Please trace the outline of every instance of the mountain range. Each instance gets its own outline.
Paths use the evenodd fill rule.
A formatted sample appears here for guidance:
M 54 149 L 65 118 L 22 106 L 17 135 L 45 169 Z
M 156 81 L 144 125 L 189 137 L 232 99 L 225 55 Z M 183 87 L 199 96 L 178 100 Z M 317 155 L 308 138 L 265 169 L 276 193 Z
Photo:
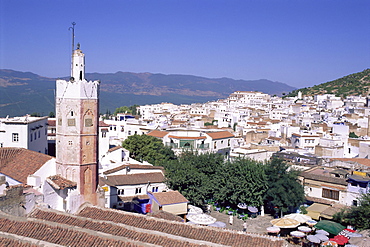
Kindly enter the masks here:
M 227 98 L 233 91 L 259 91 L 273 95 L 280 95 L 297 89 L 286 84 L 263 79 L 257 80 L 236 80 L 228 78 L 218 78 L 214 79 L 190 75 L 172 75 L 145 73 L 118 72 L 114 73 L 86 73 L 85 77 L 89 80 L 101 80 L 100 93 L 100 112 L 104 113 L 108 110 L 112 112 L 118 107 L 124 106 L 152 104 L 164 102 L 168 102 L 176 104 L 184 104 L 199 103 Z M 23 72 L 6 69 L 0 69 L 0 117 L 11 116 L 18 116 L 37 113 L 42 116 L 47 115 L 55 109 L 54 101 L 55 79 L 41 76 L 30 72 Z M 67 79 L 67 77 L 60 79 Z

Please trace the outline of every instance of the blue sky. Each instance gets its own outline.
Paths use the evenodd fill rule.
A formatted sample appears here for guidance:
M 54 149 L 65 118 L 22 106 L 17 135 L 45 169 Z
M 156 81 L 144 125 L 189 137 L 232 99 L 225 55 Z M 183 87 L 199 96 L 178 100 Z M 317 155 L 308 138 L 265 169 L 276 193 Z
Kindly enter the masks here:
M 184 0 L 150 0 L 146 1 L 88 0 L 0 0 L 0 68 L 32 72 L 43 76 L 60 77 L 69 75 L 71 46 L 71 33 L 68 29 L 72 22 L 76 22 L 75 30 L 76 42 L 81 42 L 81 50 L 86 54 L 86 72 L 98 72 L 102 73 L 122 71 L 173 74 L 189 74 L 214 78 L 225 77 L 250 80 L 257 79 L 266 79 L 283 82 L 296 87 L 303 87 L 315 85 L 370 68 L 370 0 Z

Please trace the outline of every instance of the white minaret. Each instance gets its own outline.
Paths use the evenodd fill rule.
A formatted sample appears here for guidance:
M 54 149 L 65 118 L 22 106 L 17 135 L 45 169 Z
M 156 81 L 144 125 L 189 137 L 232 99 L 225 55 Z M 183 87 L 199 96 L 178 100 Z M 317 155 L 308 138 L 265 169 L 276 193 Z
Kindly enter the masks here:
M 69 81 L 57 79 L 56 84 L 56 117 L 57 121 L 56 126 L 56 157 L 57 173 L 69 180 L 77 182 L 77 187 L 66 206 L 66 210 L 73 212 L 84 202 L 88 201 L 96 205 L 97 203 L 97 196 L 96 192 L 98 184 L 98 125 L 99 113 L 98 109 L 99 101 L 99 81 L 87 81 L 84 74 L 85 68 L 84 56 L 78 44 L 72 55 L 72 60 L 71 77 Z

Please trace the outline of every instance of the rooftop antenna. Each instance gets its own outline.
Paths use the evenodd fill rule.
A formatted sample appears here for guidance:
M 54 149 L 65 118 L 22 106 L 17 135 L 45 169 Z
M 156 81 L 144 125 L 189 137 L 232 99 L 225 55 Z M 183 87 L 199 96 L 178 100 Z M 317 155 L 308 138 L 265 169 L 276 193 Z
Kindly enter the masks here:
M 74 44 L 74 37 L 75 39 L 74 30 L 74 26 L 77 24 L 74 22 L 70 23 L 72 24 L 72 27 L 69 27 L 69 30 L 72 30 L 72 52 L 71 56 L 72 54 L 71 59 L 71 74 L 70 81 L 74 82 L 72 81 L 74 81 L 73 74 L 73 60 Z
M 70 23 L 72 24 L 72 27 L 69 27 L 69 30 L 72 30 L 72 53 L 73 55 L 74 47 L 74 37 L 75 39 L 74 30 L 74 26 L 77 24 L 74 22 Z

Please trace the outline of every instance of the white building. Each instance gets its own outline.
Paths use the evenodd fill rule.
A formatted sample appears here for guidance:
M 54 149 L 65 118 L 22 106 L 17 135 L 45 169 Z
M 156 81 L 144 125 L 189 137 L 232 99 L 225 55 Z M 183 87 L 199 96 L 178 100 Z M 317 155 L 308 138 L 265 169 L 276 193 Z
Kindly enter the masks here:
M 31 117 L 27 115 L 23 117 L 5 118 L 0 118 L 0 147 L 13 147 L 24 148 L 41 153 L 48 154 L 47 130 L 48 128 L 47 121 L 47 117 Z

